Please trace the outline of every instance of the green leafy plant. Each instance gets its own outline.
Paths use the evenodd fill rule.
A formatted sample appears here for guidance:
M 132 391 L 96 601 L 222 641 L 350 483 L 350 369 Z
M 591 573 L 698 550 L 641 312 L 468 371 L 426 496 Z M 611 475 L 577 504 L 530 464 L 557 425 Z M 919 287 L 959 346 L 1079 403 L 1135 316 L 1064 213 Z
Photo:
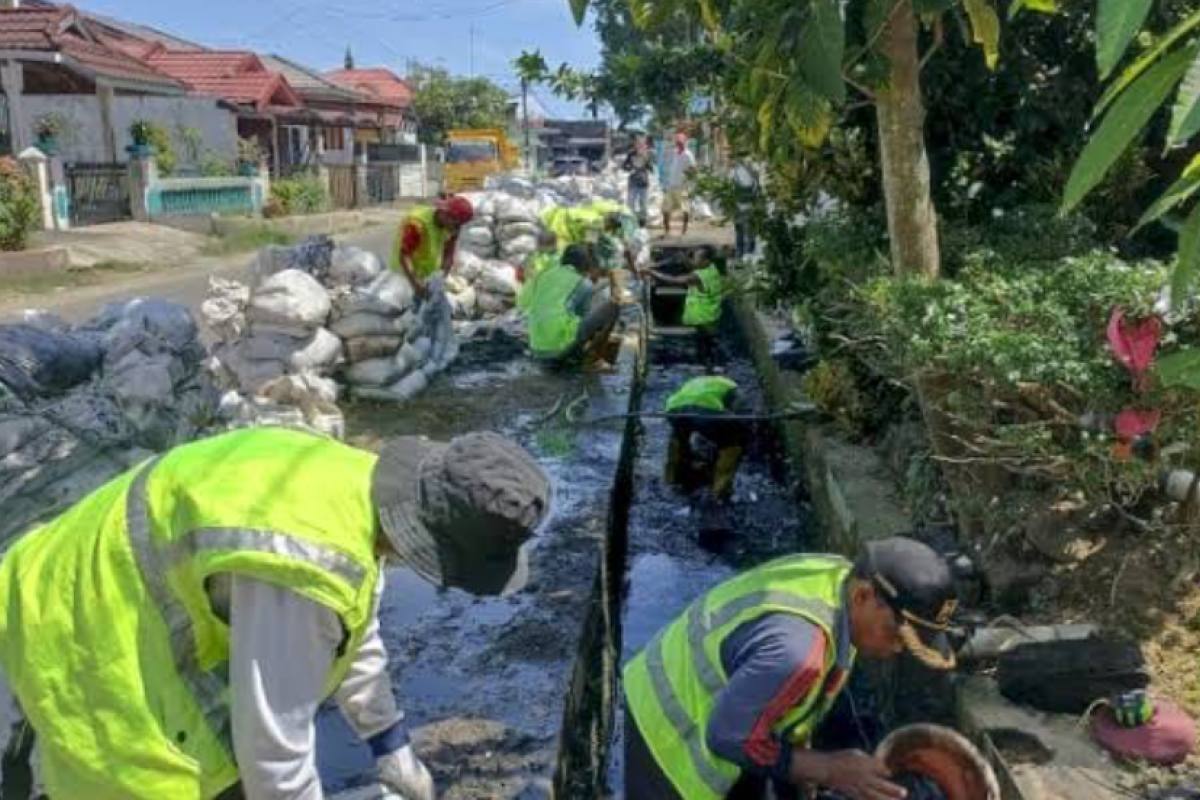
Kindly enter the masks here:
M 328 209 L 329 197 L 321 181 L 316 176 L 301 176 L 273 182 L 271 186 L 271 199 L 277 202 L 278 206 L 271 205 L 269 209 L 263 209 L 266 215 L 289 215 L 318 213 Z
M 57 140 L 66 132 L 68 125 L 66 118 L 60 113 L 51 111 L 42 114 L 37 117 L 34 124 L 34 130 L 39 139 L 48 140 Z
M 199 168 L 200 174 L 204 177 L 212 178 L 219 177 L 229 177 L 235 174 L 234 166 L 219 153 L 211 150 L 205 152 L 203 157 L 199 163 Z
M 152 132 L 152 125 L 149 121 L 142 119 L 138 119 L 131 124 L 129 130 L 131 139 L 134 145 L 143 147 L 149 145 Z
M 258 165 L 263 160 L 263 149 L 256 138 L 239 138 L 237 145 L 237 159 L 240 163 Z
M 30 235 L 40 221 L 41 209 L 36 185 L 23 170 L 18 162 L 11 158 L 0 158 L 0 251 L 19 251 L 26 248 Z
M 204 138 L 203 131 L 196 127 L 177 124 L 175 130 L 175 138 L 181 144 L 185 162 L 190 165 L 200 166 L 204 152 Z
M 849 432 L 857 435 L 865 433 L 870 420 L 871 398 L 865 394 L 859 380 L 855 377 L 852 365 L 846 360 L 834 359 L 819 362 L 804 378 L 803 385 L 806 396 L 824 413 L 830 416 Z

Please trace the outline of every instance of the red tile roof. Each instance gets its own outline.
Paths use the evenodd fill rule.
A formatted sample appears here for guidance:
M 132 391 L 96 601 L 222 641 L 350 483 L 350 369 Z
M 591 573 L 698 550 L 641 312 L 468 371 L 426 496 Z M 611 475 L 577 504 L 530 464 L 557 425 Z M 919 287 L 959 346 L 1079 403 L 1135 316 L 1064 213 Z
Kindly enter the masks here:
M 85 21 L 71 5 L 49 8 L 40 6 L 14 9 L 0 9 L 0 50 L 43 52 L 60 54 L 79 65 L 86 71 L 99 76 L 157 86 L 161 88 L 182 89 L 181 84 L 126 53 L 97 40 Z
M 302 101 L 283 76 L 267 70 L 260 59 L 253 53 L 245 51 L 220 51 L 182 52 L 166 50 L 152 53 L 147 61 L 150 66 L 185 83 L 196 93 L 217 96 L 241 105 L 251 105 L 261 111 L 269 105 L 290 107 L 302 105 Z
M 338 84 L 363 93 L 382 105 L 406 108 L 412 105 L 413 97 L 413 89 L 405 80 L 386 68 L 339 70 L 327 73 L 326 77 Z

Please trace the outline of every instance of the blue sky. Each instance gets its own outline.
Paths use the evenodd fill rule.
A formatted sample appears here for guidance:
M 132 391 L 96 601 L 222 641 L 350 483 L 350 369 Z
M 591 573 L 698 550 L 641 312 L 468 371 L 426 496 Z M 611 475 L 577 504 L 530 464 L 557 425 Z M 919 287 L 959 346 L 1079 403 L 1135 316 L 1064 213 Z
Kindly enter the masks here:
M 565 61 L 577 67 L 593 67 L 598 59 L 598 43 L 590 25 L 577 29 L 565 0 L 168 0 L 75 0 L 78 7 L 149 25 L 213 47 L 243 48 L 276 53 L 321 69 L 340 68 L 347 44 L 352 47 L 358 66 L 387 66 L 402 73 L 409 58 L 433 64 L 464 75 L 471 71 L 470 29 L 474 26 L 474 73 L 488 76 L 508 89 L 515 89 L 510 62 L 524 49 L 540 49 L 553 68 Z M 542 88 L 537 94 L 554 113 L 572 109 Z

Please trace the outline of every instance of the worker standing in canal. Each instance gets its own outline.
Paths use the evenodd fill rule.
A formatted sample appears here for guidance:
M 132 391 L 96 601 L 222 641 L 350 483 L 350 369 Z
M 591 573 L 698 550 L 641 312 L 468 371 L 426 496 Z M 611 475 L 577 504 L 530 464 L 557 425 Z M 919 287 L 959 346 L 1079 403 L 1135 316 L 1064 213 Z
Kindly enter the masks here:
M 811 790 L 827 788 L 850 800 L 902 800 L 906 791 L 890 781 L 887 768 L 875 758 L 859 751 L 819 752 L 810 748 L 811 738 L 842 692 L 857 655 L 887 660 L 907 649 L 928 668 L 950 670 L 956 662 L 946 634 L 957 600 L 950 568 L 936 552 L 915 540 L 898 537 L 869 543 L 855 564 L 835 556 L 801 555 L 782 558 L 741 574 L 711 590 L 653 639 L 624 669 L 624 690 L 627 702 L 626 747 L 626 796 L 633 800 L 760 800 L 768 782 Z
M 747 431 L 742 423 L 727 417 L 736 410 L 738 384 L 731 379 L 719 376 L 705 376 L 691 379 L 669 398 L 666 405 L 671 434 L 663 479 L 670 485 L 688 486 L 693 456 L 693 441 L 697 436 L 706 440 L 716 448 L 716 460 L 707 466 L 708 482 L 715 500 L 726 503 L 732 494 L 738 468 L 742 460 Z
M 530 348 L 534 358 L 560 369 L 566 369 L 581 365 L 585 371 L 595 373 L 612 371 L 610 338 L 620 318 L 619 307 L 610 300 L 596 297 L 596 285 L 603 277 L 591 246 L 575 244 L 566 249 L 560 263 L 540 273 L 523 288 L 518 300 L 518 306 L 527 316 Z
M 688 288 L 682 320 L 683 324 L 696 329 L 698 346 L 701 362 L 712 366 L 715 361 L 716 340 L 723 313 L 725 290 L 725 260 L 719 257 L 716 248 L 707 245 L 695 249 L 688 266 L 690 272 L 681 276 L 670 275 L 658 270 L 651 269 L 642 271 L 641 275 L 648 275 L 660 283 Z
M 324 797 L 316 767 L 314 718 L 322 701 L 332 696 L 377 759 L 381 782 L 408 800 L 434 800 L 434 782 L 410 744 L 393 692 L 377 614 L 385 560 L 401 563 L 438 586 L 494 595 L 518 586 L 526 574 L 522 547 L 548 511 L 549 487 L 544 474 L 525 450 L 496 434 L 471 434 L 443 444 L 412 436 L 390 441 L 378 456 L 314 434 L 265 428 L 235 432 L 178 447 L 110 482 L 50 523 L 27 533 L 0 560 L 0 670 L 36 736 L 45 791 L 56 800 L 206 800 L 219 797 L 252 800 L 319 800 Z M 14 760 L 6 754 L 3 797 L 16 797 Z

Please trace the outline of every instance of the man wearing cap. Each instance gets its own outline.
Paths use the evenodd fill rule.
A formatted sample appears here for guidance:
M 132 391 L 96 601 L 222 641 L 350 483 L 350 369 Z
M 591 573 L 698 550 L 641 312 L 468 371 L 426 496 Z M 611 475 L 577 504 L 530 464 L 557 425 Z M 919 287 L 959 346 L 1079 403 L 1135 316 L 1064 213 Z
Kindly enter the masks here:
M 801 555 L 778 559 L 723 583 L 693 603 L 685 613 L 658 634 L 623 670 L 626 701 L 626 792 L 630 800 L 714 800 L 760 798 L 766 783 L 832 790 L 851 800 L 899 800 L 906 795 L 876 758 L 857 751 L 819 752 L 808 748 L 813 735 L 840 695 L 859 652 L 873 659 L 890 659 L 906 649 L 928 667 L 945 670 L 955 666 L 946 631 L 957 604 L 950 568 L 936 552 L 915 540 L 899 537 L 869 543 L 855 564 L 835 556 Z
M 548 482 L 526 451 L 496 434 L 471 434 L 444 444 L 413 437 L 394 440 L 378 456 L 320 436 L 275 428 L 230 433 L 176 448 L 108 483 L 58 518 L 25 534 L 0 561 L 0 668 L 37 740 L 47 795 L 60 800 L 147 800 L 243 797 L 249 800 L 319 800 L 323 797 L 314 755 L 314 717 L 322 701 L 331 696 L 376 757 L 382 783 L 408 800 L 433 800 L 433 780 L 410 746 L 392 690 L 377 615 L 384 560 L 405 565 L 439 586 L 492 595 L 515 587 L 525 573 L 521 548 L 548 511 Z

